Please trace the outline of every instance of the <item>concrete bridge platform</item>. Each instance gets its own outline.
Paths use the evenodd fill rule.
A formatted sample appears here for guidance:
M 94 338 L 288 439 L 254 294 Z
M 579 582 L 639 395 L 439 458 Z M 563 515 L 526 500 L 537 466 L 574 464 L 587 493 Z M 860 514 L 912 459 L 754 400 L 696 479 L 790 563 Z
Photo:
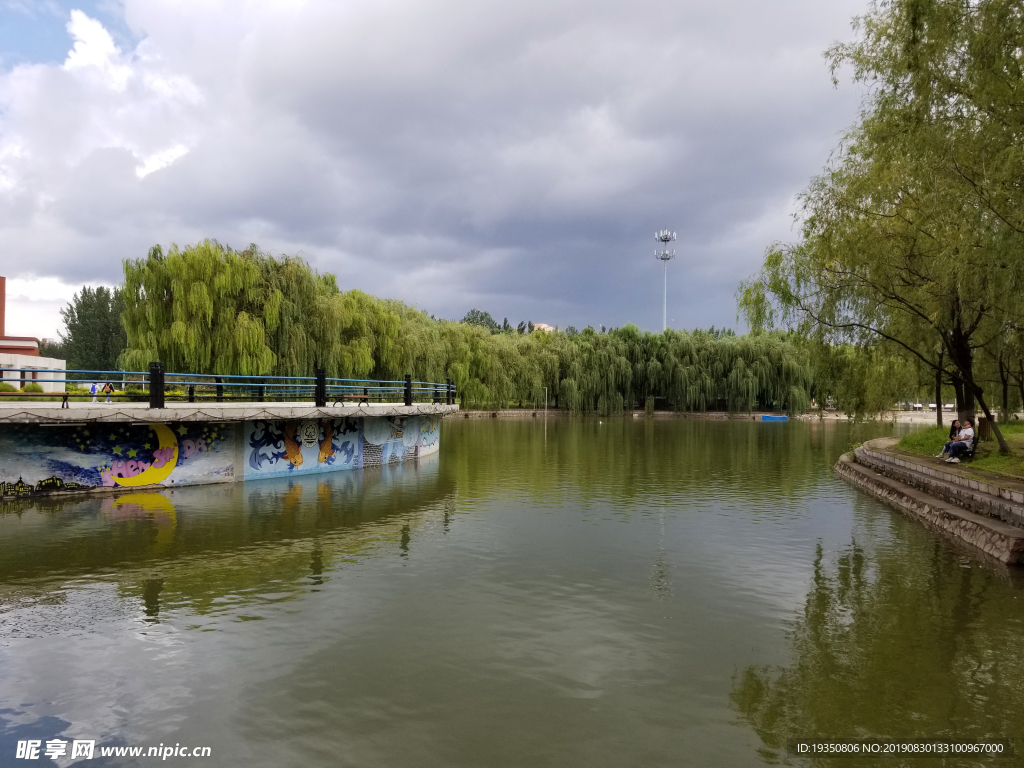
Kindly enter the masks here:
M 444 417 L 459 412 L 459 405 L 419 403 L 407 406 L 402 403 L 347 404 L 319 408 L 308 402 L 284 402 L 266 403 L 244 402 L 168 402 L 163 409 L 150 408 L 148 402 L 103 402 L 100 395 L 100 402 L 69 402 L 66 408 L 58 402 L 0 402 L 0 424 L 48 424 L 133 422 L 160 423 L 172 421 L 191 422 L 218 422 L 225 423 L 263 419 L 275 420 L 320 419 L 360 417 L 383 418 L 428 415 Z
M 441 419 L 458 412 L 458 405 L 385 403 L 317 406 L 310 403 L 207 402 L 166 404 L 165 408 L 151 408 L 148 403 L 71 402 L 66 409 L 58 402 L 30 402 L 0 403 L 0 497 L 6 498 L 244 481 L 386 465 L 436 453 L 439 449 Z

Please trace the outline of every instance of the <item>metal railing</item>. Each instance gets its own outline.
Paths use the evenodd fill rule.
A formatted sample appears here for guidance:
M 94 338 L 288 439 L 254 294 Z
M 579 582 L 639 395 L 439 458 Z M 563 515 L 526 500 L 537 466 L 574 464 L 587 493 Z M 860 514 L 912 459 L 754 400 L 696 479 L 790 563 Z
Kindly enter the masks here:
M 409 374 L 402 381 L 330 378 L 319 368 L 313 376 L 250 376 L 198 374 L 166 372 L 162 362 L 152 362 L 148 371 L 34 370 L 36 378 L 24 380 L 29 383 L 60 383 L 64 390 L 35 393 L 7 392 L 0 394 L 22 398 L 61 398 L 63 407 L 68 407 L 68 398 L 102 401 L 122 400 L 148 403 L 151 408 L 164 408 L 167 402 L 312 402 L 318 407 L 352 404 L 399 403 L 410 406 L 416 403 L 455 404 L 456 388 L 451 379 L 441 382 L 413 381 Z M 102 391 L 108 382 L 115 392 Z M 48 379 L 38 374 L 52 374 Z M 69 384 L 79 391 L 69 391 Z M 96 387 L 95 395 L 91 390 L 93 383 Z

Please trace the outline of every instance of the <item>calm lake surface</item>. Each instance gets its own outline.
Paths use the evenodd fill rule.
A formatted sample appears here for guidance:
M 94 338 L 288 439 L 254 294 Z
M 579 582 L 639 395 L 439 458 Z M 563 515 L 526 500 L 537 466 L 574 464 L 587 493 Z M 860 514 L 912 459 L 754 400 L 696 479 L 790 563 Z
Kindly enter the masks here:
M 784 762 L 787 737 L 1010 737 L 1024 753 L 1024 586 L 1015 574 L 982 562 L 847 485 L 830 466 L 853 443 L 891 431 L 886 425 L 551 418 L 516 420 L 447 420 L 439 455 L 415 465 L 287 480 L 4 506 L 0 519 L 0 766 L 44 764 L 13 759 L 18 739 L 96 739 L 98 744 L 210 746 L 212 758 L 169 758 L 166 765 L 325 766 L 748 766 Z M 154 765 L 155 759 L 97 758 L 81 765 Z M 1017 761 L 913 761 L 911 765 L 1007 765 Z

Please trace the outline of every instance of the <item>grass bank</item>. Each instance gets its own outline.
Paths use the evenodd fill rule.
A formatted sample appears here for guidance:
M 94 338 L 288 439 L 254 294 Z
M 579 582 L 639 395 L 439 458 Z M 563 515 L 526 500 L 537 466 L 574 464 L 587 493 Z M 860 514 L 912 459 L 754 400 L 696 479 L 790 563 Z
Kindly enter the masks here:
M 1003 475 L 1019 480 L 1024 479 L 1024 422 L 1009 422 L 1001 425 L 1001 430 L 1012 451 L 1007 455 L 1001 454 L 994 439 L 979 442 L 974 459 L 964 462 L 961 466 L 966 469 L 974 469 L 990 473 Z M 923 456 L 936 456 L 948 439 L 948 427 L 932 427 L 928 429 L 914 431 L 904 436 L 897 445 L 897 449 L 913 454 Z

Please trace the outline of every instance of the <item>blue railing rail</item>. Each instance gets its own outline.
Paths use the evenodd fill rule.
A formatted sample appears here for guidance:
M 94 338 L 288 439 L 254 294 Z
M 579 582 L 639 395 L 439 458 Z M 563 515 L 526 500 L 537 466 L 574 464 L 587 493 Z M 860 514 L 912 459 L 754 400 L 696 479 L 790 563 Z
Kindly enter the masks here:
M 62 397 L 62 407 L 67 407 L 68 397 L 92 397 L 97 400 L 149 401 L 150 408 L 164 408 L 169 401 L 206 402 L 210 401 L 269 402 L 313 402 L 319 407 L 350 404 L 399 403 L 410 406 L 416 403 L 454 404 L 457 392 L 451 379 L 441 382 L 413 381 L 409 374 L 402 380 L 345 379 L 327 377 L 323 370 L 318 369 L 313 376 L 253 376 L 198 374 L 167 372 L 162 362 L 152 362 L 148 371 L 34 370 L 32 382 L 61 384 L 64 392 L 6 393 L 20 397 Z M 67 391 L 68 384 L 85 389 L 85 393 Z M 103 392 L 108 382 L 115 392 Z M 97 390 L 95 395 L 90 391 L 94 383 Z

